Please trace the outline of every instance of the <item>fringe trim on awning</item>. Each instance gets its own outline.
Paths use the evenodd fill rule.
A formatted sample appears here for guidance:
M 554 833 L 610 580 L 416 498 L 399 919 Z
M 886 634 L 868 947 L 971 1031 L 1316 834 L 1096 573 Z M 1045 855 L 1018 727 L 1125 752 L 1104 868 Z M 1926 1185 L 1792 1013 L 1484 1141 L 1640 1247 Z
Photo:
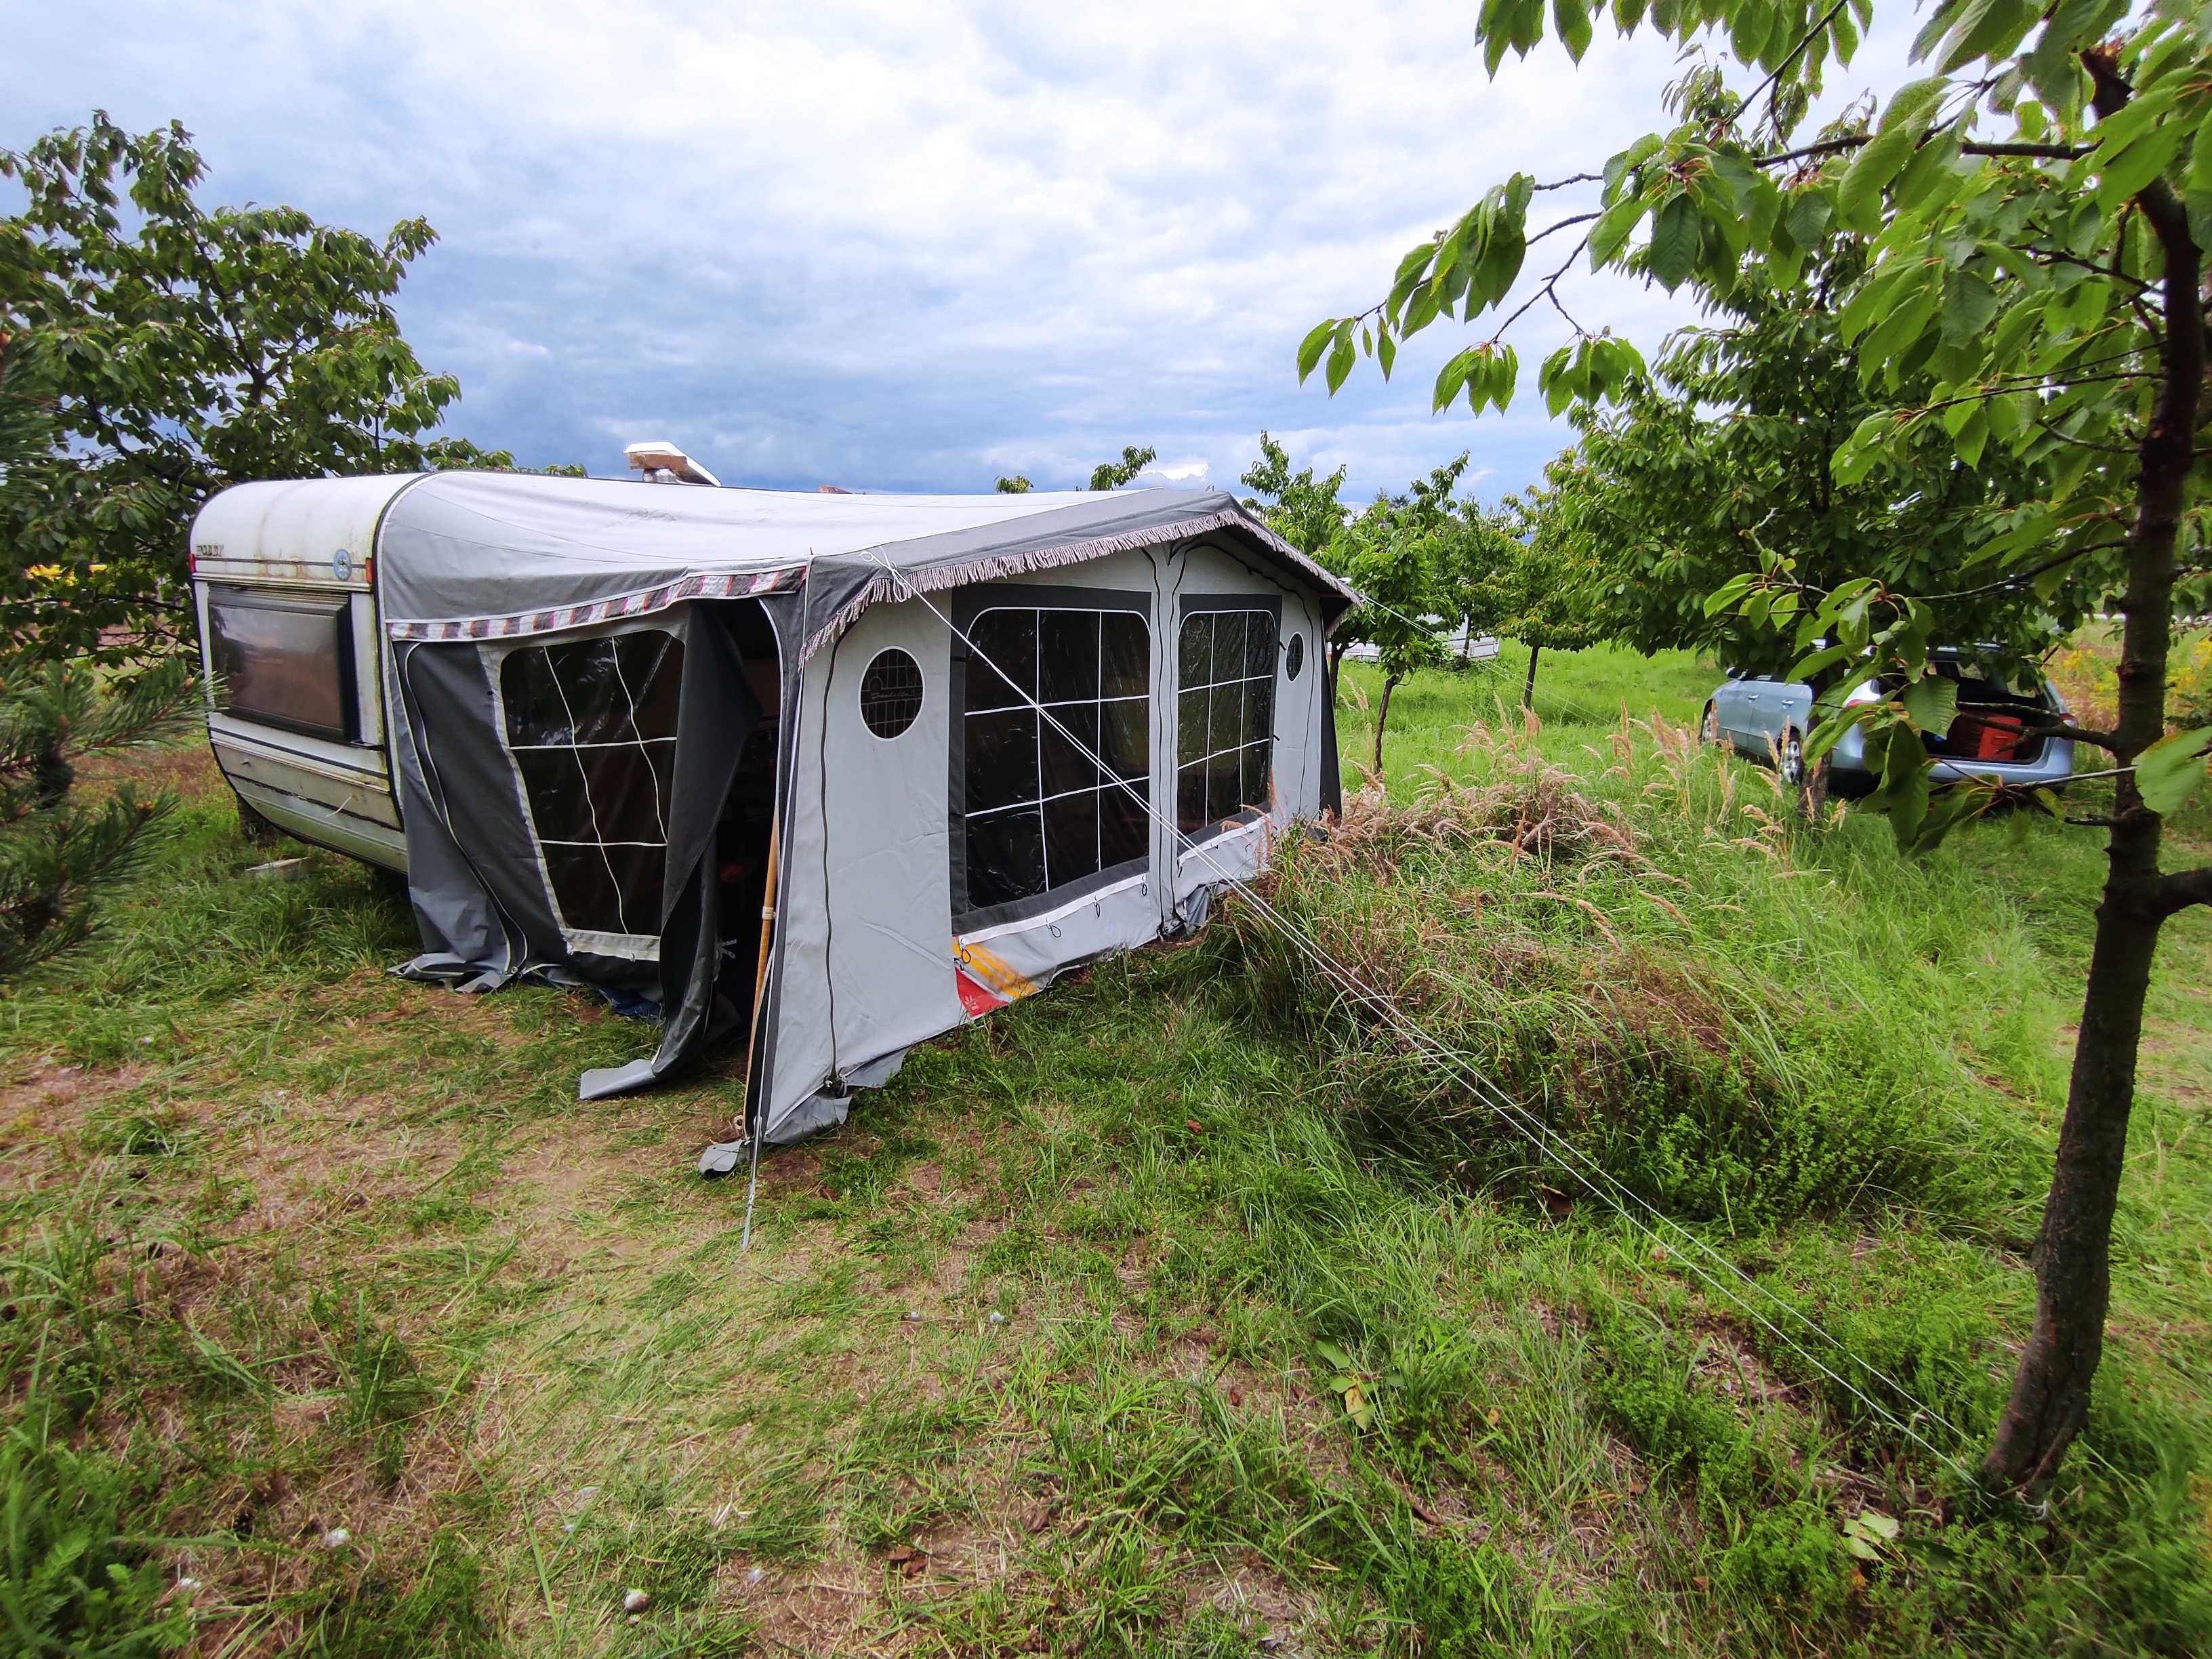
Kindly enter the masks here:
M 1358 593 L 1278 535 L 1240 510 L 1226 509 L 1170 525 L 1013 553 L 989 555 L 963 561 L 915 568 L 884 568 L 804 642 L 802 661 L 839 637 L 869 606 L 915 593 L 932 592 L 981 581 L 1008 578 L 1097 559 L 1111 554 L 1184 541 L 1212 530 L 1234 528 L 1255 538 L 1322 586 L 1356 605 L 1361 600 Z

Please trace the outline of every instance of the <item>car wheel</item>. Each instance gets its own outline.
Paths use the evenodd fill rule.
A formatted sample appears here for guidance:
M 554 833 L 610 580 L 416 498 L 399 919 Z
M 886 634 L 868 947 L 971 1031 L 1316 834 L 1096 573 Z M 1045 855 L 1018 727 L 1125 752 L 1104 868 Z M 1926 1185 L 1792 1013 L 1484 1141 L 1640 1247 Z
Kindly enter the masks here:
M 1793 787 L 1801 786 L 1804 781 L 1805 769 L 1802 738 L 1796 731 L 1791 729 L 1784 733 L 1778 757 L 1778 768 L 1782 781 Z
M 1700 726 L 1700 739 L 1707 745 L 1717 746 L 1722 739 L 1716 706 L 1710 702 L 1705 707 Z

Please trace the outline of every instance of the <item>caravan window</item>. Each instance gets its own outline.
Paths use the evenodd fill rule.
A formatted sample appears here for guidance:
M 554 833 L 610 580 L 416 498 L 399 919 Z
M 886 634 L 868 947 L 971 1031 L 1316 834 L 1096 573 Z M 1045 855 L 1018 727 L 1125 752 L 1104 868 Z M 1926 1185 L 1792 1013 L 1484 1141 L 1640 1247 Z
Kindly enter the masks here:
M 1149 855 L 1151 641 L 1146 617 L 1132 611 L 1018 607 L 986 610 L 970 623 L 964 700 L 964 833 L 968 902 L 973 910 L 1029 897 Z
M 513 649 L 501 664 L 500 684 L 506 738 L 520 775 L 534 834 L 562 924 L 580 947 L 629 955 L 640 952 L 660 931 L 664 868 L 684 648 L 681 640 L 664 630 L 645 629 L 608 637 Z
M 1278 623 L 1269 611 L 1220 609 L 1191 611 L 1183 618 L 1179 642 L 1177 779 L 1177 823 L 1188 835 L 1232 817 L 1247 805 L 1265 810 L 1270 792 Z
M 207 610 L 210 663 L 218 681 L 216 705 L 222 710 L 251 720 L 346 742 L 357 735 L 350 602 L 345 594 L 283 594 L 219 586 L 210 590 Z

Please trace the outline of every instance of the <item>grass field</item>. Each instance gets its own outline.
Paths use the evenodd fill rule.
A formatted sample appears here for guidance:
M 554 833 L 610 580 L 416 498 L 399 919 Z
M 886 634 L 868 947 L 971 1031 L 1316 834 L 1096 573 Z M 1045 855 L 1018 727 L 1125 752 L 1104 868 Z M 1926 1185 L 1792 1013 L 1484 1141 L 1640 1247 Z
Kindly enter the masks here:
M 1547 654 L 1529 728 L 1512 647 L 1492 669 L 1416 678 L 1393 701 L 1388 787 L 1285 869 L 1274 901 L 1620 1181 L 1903 1386 L 1826 1375 L 1508 1131 L 1449 1078 L 1328 994 L 1248 908 L 1231 904 L 1198 943 L 1109 962 L 921 1053 L 842 1130 L 763 1161 L 752 1250 L 738 1250 L 745 1187 L 692 1174 L 696 1148 L 724 1132 L 736 1085 L 724 1071 L 641 1098 L 578 1104 L 574 1074 L 646 1051 L 650 1031 L 550 988 L 464 1000 L 386 976 L 412 944 L 405 908 L 361 869 L 318 854 L 302 881 L 256 880 L 221 785 L 195 760 L 179 836 L 94 947 L 0 1000 L 1 1640 L 28 1652 L 380 1655 L 507 1653 L 2201 1653 L 2212 1641 L 2212 914 L 2184 915 L 2161 948 L 2117 1254 L 2113 1333 L 2092 1429 L 2042 1513 L 1978 1501 L 1945 1460 L 1978 1455 L 2033 1296 L 2026 1263 L 2058 1111 L 2100 862 L 2092 836 L 2022 814 L 1973 825 L 1922 866 L 1900 863 L 1879 822 L 1799 829 L 1767 779 L 1686 740 L 1711 673 L 1686 658 Z M 1346 757 L 1364 757 L 1374 683 L 1352 667 L 1340 726 Z M 2177 828 L 2200 856 L 2212 846 L 2203 809 Z

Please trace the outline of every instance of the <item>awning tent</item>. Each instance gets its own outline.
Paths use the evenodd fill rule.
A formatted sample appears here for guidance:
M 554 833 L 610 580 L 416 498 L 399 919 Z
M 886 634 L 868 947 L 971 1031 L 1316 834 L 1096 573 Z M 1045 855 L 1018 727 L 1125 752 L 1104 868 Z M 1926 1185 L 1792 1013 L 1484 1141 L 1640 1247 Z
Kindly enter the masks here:
M 1322 663 L 1327 626 L 1356 597 L 1221 491 L 1176 489 L 961 496 L 792 493 L 457 471 L 388 483 L 373 544 L 392 769 L 422 951 L 404 971 L 476 989 L 535 974 L 658 1003 L 666 1020 L 654 1055 L 582 1079 L 586 1095 L 643 1086 L 723 1035 L 750 1042 L 747 1123 L 773 1143 L 841 1119 L 852 1090 L 884 1079 L 909 1047 L 1038 987 L 1066 967 L 1194 924 L 1220 881 L 1261 868 L 1274 835 L 1336 803 L 1335 754 Z M 264 545 L 356 480 L 239 487 L 207 510 L 218 523 L 257 520 Z

